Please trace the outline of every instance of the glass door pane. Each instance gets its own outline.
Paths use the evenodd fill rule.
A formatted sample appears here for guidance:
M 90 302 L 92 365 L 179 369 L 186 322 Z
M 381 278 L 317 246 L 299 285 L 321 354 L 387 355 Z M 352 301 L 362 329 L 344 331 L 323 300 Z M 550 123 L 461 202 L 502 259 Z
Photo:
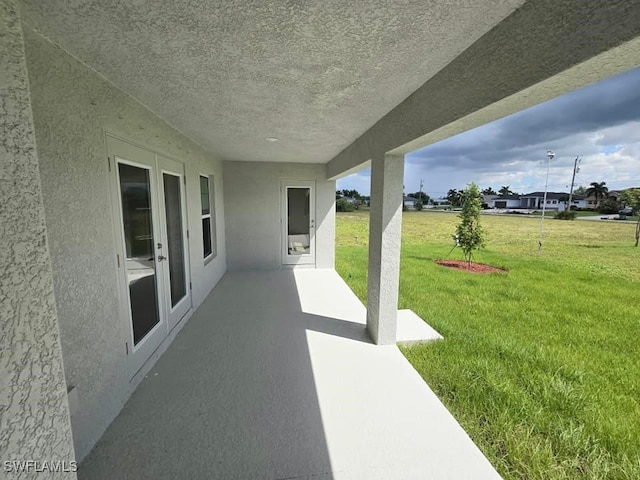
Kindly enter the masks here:
M 186 275 L 184 250 L 181 195 L 180 188 L 181 188 L 180 177 L 173 174 L 163 173 L 163 184 L 165 208 L 168 261 L 171 306 L 174 307 L 187 295 L 186 280 Z
M 310 254 L 310 242 L 311 238 L 310 231 L 310 188 L 300 187 L 287 187 L 287 246 L 289 255 L 306 255 Z
M 118 169 L 122 207 L 124 235 L 126 254 L 126 270 L 133 329 L 134 345 L 138 344 L 159 322 L 155 257 L 150 177 L 148 169 L 125 164 L 119 162 Z

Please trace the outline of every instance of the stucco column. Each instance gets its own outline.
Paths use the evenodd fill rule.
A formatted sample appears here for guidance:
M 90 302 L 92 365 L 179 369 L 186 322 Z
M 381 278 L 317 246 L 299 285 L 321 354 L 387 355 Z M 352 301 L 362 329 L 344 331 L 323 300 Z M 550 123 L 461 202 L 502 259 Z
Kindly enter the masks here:
M 404 156 L 379 155 L 371 159 L 371 199 L 369 245 L 368 278 L 367 328 L 374 342 L 383 345 L 396 343 L 397 317 L 400 259 L 403 195 Z
M 68 462 L 59 467 L 67 472 L 43 474 L 43 478 L 76 478 L 71 462 L 74 455 L 56 309 L 53 290 L 53 281 L 46 235 L 43 206 L 21 26 L 16 0 L 0 0 L 0 71 L 0 444 L 0 471 L 12 478 L 27 478 L 5 468 L 13 469 L 12 461 L 38 461 L 38 468 L 44 468 L 42 462 Z M 31 464 L 29 478 L 36 475 Z

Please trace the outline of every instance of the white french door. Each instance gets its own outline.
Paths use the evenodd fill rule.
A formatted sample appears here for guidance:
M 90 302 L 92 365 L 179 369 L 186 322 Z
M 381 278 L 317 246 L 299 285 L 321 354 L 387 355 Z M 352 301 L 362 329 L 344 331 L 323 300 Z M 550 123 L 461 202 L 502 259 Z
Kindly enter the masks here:
M 118 262 L 120 283 L 122 314 L 127 320 L 129 336 L 126 346 L 130 378 L 136 373 L 167 336 L 170 331 L 191 308 L 191 296 L 187 249 L 185 196 L 184 187 L 184 164 L 160 156 L 145 149 L 108 135 L 107 144 L 111 165 Z
M 166 293 L 165 308 L 167 315 L 169 330 L 173 329 L 191 308 L 191 296 L 187 241 L 186 200 L 184 189 L 184 165 L 179 162 L 158 155 L 157 158 L 160 176 L 159 180 L 162 214 L 162 220 L 160 224 L 163 243 L 163 251 L 165 258 L 163 279 Z
M 315 264 L 315 181 L 295 181 L 283 180 L 281 185 L 282 195 L 282 251 L 283 265 L 294 265 Z

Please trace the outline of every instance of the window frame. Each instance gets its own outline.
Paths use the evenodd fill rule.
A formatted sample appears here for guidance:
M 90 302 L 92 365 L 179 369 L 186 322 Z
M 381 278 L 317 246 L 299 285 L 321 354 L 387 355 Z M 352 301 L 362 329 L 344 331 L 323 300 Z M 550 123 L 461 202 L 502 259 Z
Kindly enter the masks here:
M 200 221 L 202 236 L 201 235 L 203 250 L 203 262 L 206 265 L 217 256 L 217 231 L 215 223 L 216 219 L 215 210 L 215 179 L 214 175 L 210 175 L 203 173 L 199 173 L 200 208 Z M 202 202 L 202 197 L 203 193 L 202 186 L 202 179 L 206 179 L 207 183 L 207 192 L 209 212 L 207 213 L 203 213 Z M 204 226 L 207 219 L 209 220 L 209 240 L 211 252 L 207 255 L 204 255 L 206 251 L 205 246 L 205 230 Z

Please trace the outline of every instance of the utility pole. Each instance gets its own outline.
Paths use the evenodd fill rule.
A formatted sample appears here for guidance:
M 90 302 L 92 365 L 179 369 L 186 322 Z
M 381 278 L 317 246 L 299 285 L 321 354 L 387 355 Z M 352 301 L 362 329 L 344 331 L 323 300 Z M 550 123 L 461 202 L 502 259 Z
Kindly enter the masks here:
M 420 186 L 419 195 L 421 204 L 425 205 L 424 204 L 424 203 L 422 195 L 423 184 L 423 180 L 421 177 L 420 182 Z
M 578 155 L 574 162 L 573 172 L 570 190 L 569 197 L 568 206 L 568 210 L 571 211 L 573 192 L 573 191 L 575 180 L 576 173 L 580 171 L 579 170 L 578 164 L 580 163 L 580 159 Z

